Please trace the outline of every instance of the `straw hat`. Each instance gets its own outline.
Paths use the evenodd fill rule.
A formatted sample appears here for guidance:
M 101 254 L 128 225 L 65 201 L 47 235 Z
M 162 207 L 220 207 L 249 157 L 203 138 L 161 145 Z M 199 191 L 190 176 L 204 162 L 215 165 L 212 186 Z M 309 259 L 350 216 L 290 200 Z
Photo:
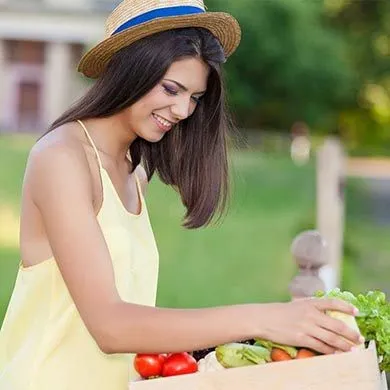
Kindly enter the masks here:
M 229 14 L 221 12 L 206 12 L 203 0 L 124 0 L 109 16 L 106 23 L 106 31 L 104 40 L 85 54 L 79 65 L 78 70 L 86 76 L 92 78 L 98 78 L 113 55 L 122 48 L 140 39 L 155 33 L 176 28 L 195 27 L 202 27 L 207 29 L 217 37 L 224 49 L 226 57 L 230 56 L 240 44 L 241 32 L 238 22 Z

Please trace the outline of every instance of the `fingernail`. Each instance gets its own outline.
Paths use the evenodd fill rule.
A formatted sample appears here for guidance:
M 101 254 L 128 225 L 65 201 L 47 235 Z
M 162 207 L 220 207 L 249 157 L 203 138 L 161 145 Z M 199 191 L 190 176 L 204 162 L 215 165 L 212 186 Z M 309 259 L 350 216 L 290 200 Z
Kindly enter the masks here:
M 360 336 L 359 339 L 359 344 L 363 344 L 365 342 L 365 338 L 362 336 Z
M 354 315 L 358 315 L 359 313 L 359 312 L 358 308 L 354 307 L 354 312 L 353 310 L 354 314 Z

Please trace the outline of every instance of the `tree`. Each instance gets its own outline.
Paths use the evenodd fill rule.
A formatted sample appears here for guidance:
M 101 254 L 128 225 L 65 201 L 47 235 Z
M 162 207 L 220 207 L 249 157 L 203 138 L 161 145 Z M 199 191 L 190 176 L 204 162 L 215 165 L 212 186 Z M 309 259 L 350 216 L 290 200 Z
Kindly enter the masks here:
M 329 26 L 343 34 L 347 43 L 348 54 L 358 79 L 358 86 L 355 98 L 348 107 L 340 113 L 340 132 L 342 136 L 348 143 L 352 149 L 360 153 L 370 154 L 387 153 L 388 146 L 390 141 L 390 78 L 389 74 L 390 64 L 390 3 L 386 1 L 361 0 L 357 1 L 344 0 L 337 2 L 325 1 L 325 15 Z
M 238 125 L 248 127 L 265 127 L 288 129 L 295 121 L 305 121 L 312 127 L 328 129 L 335 127 L 338 119 L 338 110 L 350 101 L 353 95 L 356 78 L 353 73 L 351 65 L 345 55 L 346 51 L 342 35 L 325 26 L 322 19 L 323 5 L 322 1 L 280 0 L 210 0 L 208 10 L 225 10 L 232 13 L 240 22 L 243 32 L 242 42 L 238 50 L 227 63 L 227 73 L 230 103 L 236 114 Z

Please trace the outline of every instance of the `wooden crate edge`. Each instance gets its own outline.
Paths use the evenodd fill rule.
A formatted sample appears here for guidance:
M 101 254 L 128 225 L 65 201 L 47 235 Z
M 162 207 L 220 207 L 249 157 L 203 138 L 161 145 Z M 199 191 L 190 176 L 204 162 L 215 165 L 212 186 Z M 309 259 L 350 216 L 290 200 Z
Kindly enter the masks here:
M 137 382 L 130 385 L 130 390 L 153 390 L 179 389 L 188 388 L 217 389 L 221 388 L 213 385 L 221 382 L 219 376 L 222 372 L 209 372 L 207 373 L 199 373 L 177 377 L 156 379 L 152 381 Z M 339 355 L 325 355 L 316 357 L 311 359 L 293 360 L 284 362 L 272 363 L 272 370 L 267 373 L 271 373 L 271 377 L 275 375 L 275 371 L 276 367 L 280 367 L 282 372 L 290 370 L 294 371 L 301 369 L 303 364 L 313 365 L 314 360 L 321 365 L 321 359 L 329 368 L 329 361 L 334 358 L 336 364 L 344 359 L 347 355 L 341 354 Z M 375 372 L 375 378 L 372 379 L 378 386 L 383 379 L 381 379 L 381 374 L 377 365 L 378 358 L 375 343 L 371 342 L 367 348 L 351 352 L 354 361 L 360 355 L 360 360 L 364 355 L 364 359 L 371 362 L 371 366 L 376 367 Z M 258 375 L 264 375 L 271 367 L 270 365 L 254 366 L 232 369 L 225 372 L 228 374 L 222 382 L 226 382 L 226 378 L 235 379 L 235 377 L 243 377 L 247 376 L 252 377 Z M 372 372 L 374 375 L 374 367 Z

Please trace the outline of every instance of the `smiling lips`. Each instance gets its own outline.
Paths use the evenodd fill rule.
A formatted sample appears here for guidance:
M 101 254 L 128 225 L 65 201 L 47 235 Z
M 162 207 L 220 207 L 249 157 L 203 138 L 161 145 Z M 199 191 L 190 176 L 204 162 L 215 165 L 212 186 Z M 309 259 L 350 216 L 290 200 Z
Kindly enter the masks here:
M 152 115 L 157 125 L 160 129 L 164 131 L 168 131 L 173 127 L 174 123 L 167 120 L 163 118 L 158 115 L 153 113 Z

